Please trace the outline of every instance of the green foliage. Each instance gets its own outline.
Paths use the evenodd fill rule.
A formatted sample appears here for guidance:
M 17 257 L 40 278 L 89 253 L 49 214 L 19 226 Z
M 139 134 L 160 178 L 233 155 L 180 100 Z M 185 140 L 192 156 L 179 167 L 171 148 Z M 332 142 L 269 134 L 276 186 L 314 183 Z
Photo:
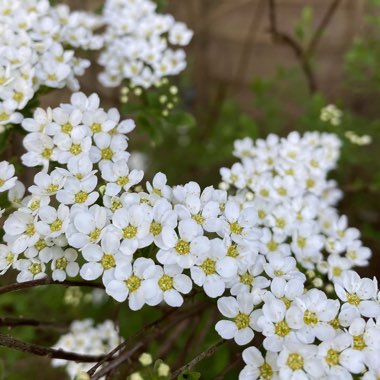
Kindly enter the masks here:
M 314 15 L 313 8 L 309 6 L 305 6 L 302 10 L 301 15 L 299 19 L 296 23 L 294 28 L 294 32 L 297 38 L 303 43 L 307 43 L 310 38 L 312 34 L 312 26 Z

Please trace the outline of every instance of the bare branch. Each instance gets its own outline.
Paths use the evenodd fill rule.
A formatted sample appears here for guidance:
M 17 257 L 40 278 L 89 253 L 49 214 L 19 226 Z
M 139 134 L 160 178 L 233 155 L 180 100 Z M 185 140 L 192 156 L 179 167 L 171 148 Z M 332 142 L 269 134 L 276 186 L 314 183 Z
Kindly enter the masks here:
M 313 93 L 317 91 L 317 85 L 315 77 L 311 67 L 310 62 L 306 57 L 303 50 L 302 46 L 294 39 L 286 33 L 279 31 L 277 21 L 276 3 L 275 0 L 269 0 L 269 10 L 270 32 L 272 35 L 274 41 L 286 44 L 291 48 L 299 62 L 306 78 L 308 86 L 310 93 Z
M 37 280 L 33 280 L 19 283 L 15 283 L 1 287 L 0 290 L 0 295 L 3 294 L 23 289 L 31 288 L 39 286 L 52 285 L 60 285 L 65 287 L 78 286 L 98 288 L 104 289 L 103 285 L 99 283 L 90 282 L 86 281 L 74 281 L 66 280 L 61 282 L 55 281 L 48 277 L 41 279 Z
M 0 327 L 16 327 L 21 326 L 44 327 L 48 327 L 58 329 L 67 329 L 68 325 L 67 323 L 58 322 L 50 321 L 41 321 L 33 319 L 27 318 L 0 317 Z
M 45 357 L 47 358 L 62 359 L 70 361 L 83 362 L 96 362 L 102 359 L 104 355 L 97 356 L 89 355 L 83 355 L 72 352 L 68 352 L 51 348 L 47 348 L 42 346 L 18 340 L 11 337 L 7 335 L 0 333 L 0 346 L 6 347 L 20 351 L 30 353 L 34 355 Z
M 304 54 L 306 57 L 310 58 L 314 52 L 324 32 L 332 18 L 338 7 L 341 2 L 341 0 L 333 0 L 321 21 L 312 37 L 308 46 Z
M 175 379 L 183 372 L 187 370 L 190 370 L 198 364 L 202 360 L 211 356 L 216 352 L 218 348 L 226 342 L 226 340 L 221 340 L 198 355 L 191 361 L 182 367 L 177 370 L 171 375 L 170 379 L 174 380 Z

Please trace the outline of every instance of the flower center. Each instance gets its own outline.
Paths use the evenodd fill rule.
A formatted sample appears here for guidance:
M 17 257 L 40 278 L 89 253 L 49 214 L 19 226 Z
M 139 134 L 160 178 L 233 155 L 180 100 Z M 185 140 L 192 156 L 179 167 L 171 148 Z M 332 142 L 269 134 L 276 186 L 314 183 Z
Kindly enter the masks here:
M 317 316 L 316 313 L 308 310 L 306 310 L 303 317 L 304 321 L 307 325 L 314 325 L 318 324 L 319 321 Z
M 39 239 L 34 246 L 35 246 L 35 248 L 39 251 L 40 251 L 46 247 L 47 246 L 46 242 L 42 239 Z
M 67 266 L 68 263 L 66 258 L 64 257 L 57 259 L 56 264 L 56 268 L 61 270 L 65 270 Z
M 337 351 L 330 348 L 327 352 L 327 354 L 325 358 L 326 362 L 331 366 L 334 366 L 339 364 L 339 358 L 340 354 Z
M 118 185 L 122 187 L 128 184 L 129 182 L 129 177 L 127 176 L 122 176 L 118 178 L 116 182 Z
M 134 238 L 137 234 L 137 227 L 130 225 L 129 225 L 123 229 L 123 237 L 126 239 L 130 239 Z
M 202 263 L 201 267 L 205 274 L 207 275 L 211 275 L 215 273 L 216 271 L 215 266 L 216 268 L 216 262 L 209 258 Z
M 268 250 L 272 252 L 277 250 L 278 246 L 278 244 L 274 241 L 272 240 L 268 242 L 267 245 Z
M 284 219 L 282 218 L 278 218 L 276 221 L 276 225 L 277 227 L 282 229 L 284 228 L 286 224 Z
M 68 134 L 72 132 L 73 128 L 73 126 L 69 123 L 65 123 L 61 128 L 62 132 Z
M 189 253 L 190 251 L 190 244 L 187 242 L 183 240 L 179 240 L 177 243 L 175 248 L 177 252 L 181 255 L 185 255 Z
M 108 147 L 109 148 L 104 148 L 101 152 L 101 158 L 104 160 L 111 160 L 113 156 L 113 151 Z
M 236 222 L 235 223 L 231 223 L 230 225 L 230 229 L 231 233 L 238 235 L 240 235 L 242 232 L 243 228 Z
M 347 299 L 348 303 L 352 305 L 357 306 L 359 305 L 361 301 L 358 295 L 354 293 L 348 293 L 347 295 Z
M 40 206 L 40 200 L 35 200 L 33 201 L 32 201 L 29 207 L 32 211 L 36 211 Z
M 46 159 L 50 159 L 52 155 L 53 151 L 52 149 L 46 148 L 41 152 L 41 156 Z
M 252 285 L 252 283 L 254 279 L 253 275 L 251 275 L 247 270 L 247 272 L 240 276 L 240 282 L 245 285 L 249 285 L 248 286 Z
M 329 324 L 336 330 L 338 330 L 340 328 L 340 324 L 338 319 L 334 319 L 330 321 Z
M 275 334 L 281 337 L 284 337 L 289 334 L 290 330 L 290 329 L 286 321 L 281 321 L 275 324 Z
M 34 235 L 35 233 L 35 228 L 34 224 L 29 224 L 26 226 L 25 233 L 26 235 L 30 237 Z
M 159 286 L 162 291 L 167 291 L 173 288 L 173 278 L 165 274 L 159 279 L 158 284 Z
M 297 244 L 301 249 L 305 248 L 306 244 L 306 239 L 303 237 L 299 236 L 297 239 Z
M 101 260 L 101 264 L 103 268 L 107 270 L 112 268 L 116 265 L 114 256 L 111 254 L 104 254 Z
M 250 322 L 250 318 L 249 315 L 242 313 L 240 313 L 235 317 L 234 321 L 238 329 L 243 329 L 248 327 Z
M 130 292 L 134 292 L 135 291 L 140 287 L 141 283 L 141 279 L 135 275 L 131 275 L 126 281 L 126 284 Z
M 362 335 L 358 335 L 353 337 L 353 348 L 357 350 L 362 350 L 367 346 L 364 340 Z
M 90 128 L 93 134 L 94 132 L 94 134 L 97 133 L 101 132 L 102 129 L 101 124 L 97 123 L 93 123 Z
M 291 307 L 292 301 L 288 299 L 288 298 L 284 296 L 285 297 L 282 297 L 280 298 L 283 303 L 285 304 L 287 310 L 288 308 L 289 310 L 290 305 Z
M 267 380 L 268 380 L 272 379 L 273 375 L 273 370 L 271 366 L 267 363 L 265 363 L 259 367 L 260 375 L 260 379 Z
M 197 224 L 201 225 L 205 222 L 205 218 L 200 214 L 197 214 L 192 216 L 193 220 L 194 220 L 198 223 Z
M 232 257 L 235 258 L 239 256 L 239 253 L 236 245 L 234 244 L 233 244 L 229 246 L 227 250 L 227 255 L 228 257 Z
M 50 225 L 50 229 L 52 232 L 56 232 L 61 230 L 63 222 L 59 219 L 57 219 Z
M 89 236 L 89 240 L 92 242 L 93 242 L 97 241 L 101 233 L 101 230 L 97 228 L 94 229 L 94 230 L 90 232 Z
M 81 191 L 76 194 L 75 195 L 75 202 L 79 204 L 85 203 L 88 198 L 88 193 L 84 192 L 85 191 Z
M 111 202 L 111 209 L 112 211 L 116 211 L 118 209 L 122 207 L 122 203 L 121 202 L 118 198 L 113 198 Z
M 75 156 L 80 154 L 82 152 L 82 148 L 81 148 L 80 144 L 72 144 L 69 151 L 70 151 L 71 154 L 75 155 Z
M 14 259 L 14 254 L 13 254 L 10 252 L 8 252 L 5 258 L 6 262 L 7 265 L 11 265 L 13 263 Z
M 37 263 L 34 263 L 29 266 L 29 270 L 34 276 L 42 272 L 42 269 L 41 264 Z
M 49 193 L 53 193 L 58 191 L 57 190 L 59 189 L 59 186 L 54 184 L 52 184 L 45 190 Z
M 291 353 L 288 357 L 287 364 L 289 367 L 290 368 L 294 371 L 302 369 L 304 365 L 304 360 L 302 356 L 300 354 L 296 353 Z
M 150 229 L 150 233 L 151 233 L 155 236 L 159 235 L 161 233 L 162 229 L 162 227 L 160 223 L 153 221 L 151 224 Z

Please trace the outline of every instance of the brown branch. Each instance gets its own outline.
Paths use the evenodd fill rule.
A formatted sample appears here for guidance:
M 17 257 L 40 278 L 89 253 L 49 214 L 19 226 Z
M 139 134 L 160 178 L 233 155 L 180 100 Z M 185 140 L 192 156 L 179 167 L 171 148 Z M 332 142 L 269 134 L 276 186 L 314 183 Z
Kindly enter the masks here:
M 176 309 L 172 309 L 163 316 L 163 317 L 147 325 L 137 332 L 129 337 L 121 343 L 111 351 L 101 360 L 97 363 L 87 372 L 90 376 L 94 374 L 99 367 L 105 362 L 110 359 L 117 353 L 125 348 L 130 344 L 133 339 L 135 339 L 141 335 L 150 333 L 153 330 L 158 327 L 168 318 L 175 312 L 178 310 Z
M 109 360 L 109 364 L 102 368 L 99 372 L 95 373 L 96 369 L 103 364 L 104 360 L 102 360 L 89 370 L 87 374 L 92 375 L 91 379 L 96 380 L 105 375 L 110 371 L 122 364 L 132 356 L 138 353 L 151 341 L 157 337 L 162 335 L 167 329 L 192 316 L 198 313 L 204 309 L 205 305 L 204 303 L 192 307 L 188 310 L 171 319 L 169 324 L 165 326 L 166 321 L 171 314 L 172 314 L 179 309 L 174 309 L 160 319 L 148 325 L 130 337 L 107 355 L 107 359 Z M 143 335 L 135 347 L 128 351 L 122 352 L 117 356 L 112 358 L 114 354 L 113 351 L 119 351 L 124 348 L 134 339 L 139 336 Z M 132 354 L 128 354 L 132 351 Z M 114 363 L 118 363 L 115 366 Z
M 324 32 L 336 11 L 338 7 L 341 2 L 341 0 L 333 0 L 317 28 L 310 41 L 307 48 L 306 47 L 304 55 L 309 58 L 310 58 L 315 51 L 316 48 Z
M 130 350 L 124 352 L 118 356 L 107 365 L 105 366 L 101 369 L 95 374 L 90 378 L 93 380 L 98 380 L 109 373 L 110 372 L 114 370 L 130 358 L 136 353 L 140 351 L 144 346 L 144 341 L 143 343 L 142 341 L 137 344 Z
M 218 348 L 226 342 L 226 340 L 221 340 L 215 344 L 199 354 L 191 361 L 182 367 L 177 370 L 171 375 L 170 379 L 177 379 L 178 376 L 183 372 L 187 370 L 190 370 L 198 364 L 202 360 L 211 356 L 216 352 Z
M 294 53 L 303 71 L 306 78 L 309 90 L 311 94 L 315 93 L 318 89 L 316 80 L 310 60 L 324 32 L 342 0 L 333 0 L 317 28 L 315 32 L 314 32 L 308 45 L 305 49 L 292 37 L 286 33 L 279 31 L 277 21 L 276 0 L 269 0 L 269 10 L 270 32 L 275 42 L 281 42 L 289 46 Z
M 59 285 L 67 287 L 76 286 L 91 287 L 104 289 L 104 286 L 102 284 L 85 281 L 74 281 L 66 280 L 61 282 L 55 281 L 48 277 L 41 279 L 37 280 L 33 280 L 19 283 L 15 283 L 1 287 L 0 290 L 0 295 L 6 293 L 15 291 L 39 286 L 52 285 Z
M 294 39 L 286 33 L 279 31 L 278 26 L 277 19 L 276 4 L 275 0 L 269 0 L 269 16 L 270 26 L 269 30 L 273 38 L 274 42 L 279 42 L 288 45 L 292 50 L 297 58 L 306 78 L 308 86 L 310 93 L 315 93 L 317 90 L 317 85 L 316 81 L 309 59 L 306 59 L 302 46 Z
M 96 356 L 90 355 L 83 355 L 72 352 L 68 352 L 61 350 L 50 348 L 45 347 L 38 345 L 18 340 L 6 335 L 0 333 L 0 346 L 2 346 L 13 349 L 18 351 L 30 353 L 34 355 L 45 357 L 47 358 L 62 359 L 70 361 L 83 362 L 95 362 L 100 360 L 105 356 L 103 355 Z
M 21 326 L 44 327 L 48 327 L 62 329 L 67 329 L 68 325 L 69 324 L 59 322 L 47 321 L 41 321 L 33 319 L 25 318 L 2 317 L 0 319 L 0 327 L 9 327 L 9 328 Z

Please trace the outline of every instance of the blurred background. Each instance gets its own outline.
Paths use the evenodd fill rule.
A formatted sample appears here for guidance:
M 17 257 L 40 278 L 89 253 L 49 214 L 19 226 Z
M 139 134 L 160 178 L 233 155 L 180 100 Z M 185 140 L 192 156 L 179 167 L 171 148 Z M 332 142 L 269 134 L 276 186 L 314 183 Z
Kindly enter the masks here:
M 220 182 L 219 168 L 233 164 L 232 149 L 234 140 L 247 136 L 264 139 L 270 132 L 285 136 L 292 130 L 301 132 L 314 130 L 338 133 L 342 140 L 342 154 L 337 170 L 330 174 L 344 192 L 344 197 L 339 206 L 341 213 L 348 216 L 350 225 L 362 231 L 363 242 L 373 250 L 373 257 L 370 267 L 358 270 L 363 275 L 372 276 L 380 274 L 380 73 L 380 0 L 278 0 L 275 4 L 270 0 L 158 0 L 162 13 L 172 13 L 176 20 L 185 22 L 194 32 L 193 40 L 187 49 L 188 67 L 181 76 L 170 83 L 178 87 L 179 93 L 163 102 L 162 94 L 168 94 L 168 89 L 157 89 L 157 93 L 148 98 L 131 94 L 126 102 L 121 102 L 120 89 L 104 89 L 95 79 L 99 68 L 95 63 L 80 80 L 84 93 L 98 92 L 105 108 L 118 106 L 124 117 L 133 117 L 138 125 L 131 137 L 130 151 L 139 153 L 135 159 L 145 166 L 149 180 L 156 171 L 166 172 L 171 186 L 195 179 L 202 185 L 216 185 Z M 1 310 L 8 313 L 28 313 L 28 295 L 17 294 L 19 302 L 15 307 L 14 298 L 2 297 L 0 304 Z M 321 109 L 329 104 L 334 104 L 344 112 L 340 125 L 334 126 L 320 120 Z M 64 314 L 66 319 L 84 316 L 85 304 L 74 306 L 63 303 L 53 313 Z M 69 99 L 70 93 L 61 89 L 43 97 L 43 106 L 55 106 Z M 65 0 L 74 9 L 99 10 L 103 4 L 101 0 Z M 49 315 L 49 302 L 66 296 L 63 289 L 55 289 L 48 298 L 41 298 L 39 309 L 45 307 Z M 346 135 L 360 136 L 369 135 L 371 142 L 365 145 L 355 143 Z M 13 145 L 2 155 L 9 156 L 22 150 L 20 140 L 15 139 Z M 28 368 L 36 362 L 35 358 L 20 360 L 16 353 L 17 366 Z M 95 306 L 93 317 L 100 320 L 106 304 Z M 162 110 L 178 97 L 179 101 L 168 115 L 163 115 Z M 142 102 L 151 107 L 149 112 L 141 113 L 138 106 Z M 38 379 L 59 378 L 46 370 Z M 128 311 L 128 322 L 138 329 L 139 321 L 131 322 L 132 314 Z M 35 332 L 25 332 L 24 339 L 36 337 Z M 127 307 L 118 306 L 117 313 L 127 312 Z M 32 171 L 23 174 L 30 180 Z M 42 341 L 53 338 L 41 336 Z M 97 55 L 90 55 L 94 63 Z M 10 375 L 9 379 L 21 379 Z

